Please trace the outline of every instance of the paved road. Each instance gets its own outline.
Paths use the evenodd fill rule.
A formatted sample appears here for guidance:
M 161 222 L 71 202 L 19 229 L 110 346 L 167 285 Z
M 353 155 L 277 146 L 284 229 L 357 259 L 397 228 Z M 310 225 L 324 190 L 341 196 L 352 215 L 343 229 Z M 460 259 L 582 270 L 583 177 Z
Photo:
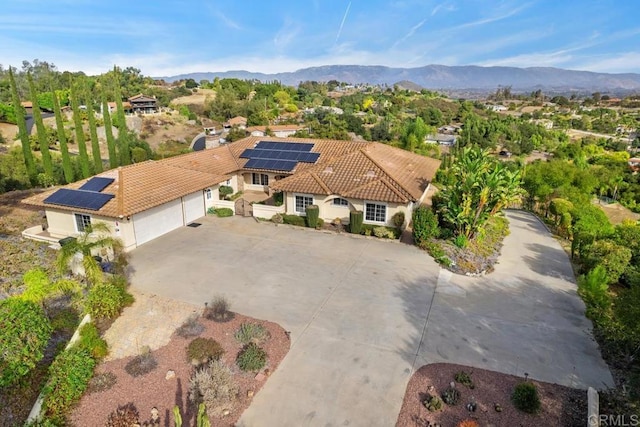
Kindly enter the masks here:
M 132 252 L 133 286 L 142 291 L 200 304 L 221 293 L 229 298 L 235 311 L 276 322 L 291 331 L 292 349 L 240 419 L 240 426 L 349 426 L 394 425 L 410 375 L 423 364 L 444 361 L 459 363 L 515 374 L 529 373 L 533 378 L 575 386 L 612 384 L 611 376 L 590 336 L 590 324 L 582 314 L 584 308 L 577 295 L 566 255 L 534 217 L 513 211 L 509 216 L 512 232 L 505 242 L 504 254 L 496 271 L 486 278 L 467 278 L 442 271 L 424 251 L 402 244 L 258 223 L 246 218 L 203 218 L 201 228 L 181 228 Z

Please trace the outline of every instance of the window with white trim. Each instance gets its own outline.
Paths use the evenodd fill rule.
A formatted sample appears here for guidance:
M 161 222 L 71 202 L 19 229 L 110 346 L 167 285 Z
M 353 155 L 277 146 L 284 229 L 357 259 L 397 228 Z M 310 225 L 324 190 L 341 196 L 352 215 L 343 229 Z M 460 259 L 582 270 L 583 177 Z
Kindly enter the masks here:
M 86 228 L 91 226 L 91 216 L 84 214 L 75 214 L 75 218 L 76 228 L 78 232 L 84 232 Z
M 295 198 L 295 211 L 298 213 L 305 213 L 306 211 L 306 207 L 310 205 L 313 205 L 313 196 L 300 195 L 296 195 Z
M 382 204 L 372 203 L 365 203 L 365 220 L 373 222 L 386 223 L 386 205 Z
M 335 206 L 349 207 L 349 202 L 345 199 L 341 198 L 334 198 L 332 204 Z
M 209 200 L 212 198 L 212 193 L 211 189 L 206 189 L 205 191 L 206 199 Z
M 252 174 L 252 184 L 255 185 L 262 185 L 266 186 L 269 185 L 269 177 L 267 174 L 253 173 Z

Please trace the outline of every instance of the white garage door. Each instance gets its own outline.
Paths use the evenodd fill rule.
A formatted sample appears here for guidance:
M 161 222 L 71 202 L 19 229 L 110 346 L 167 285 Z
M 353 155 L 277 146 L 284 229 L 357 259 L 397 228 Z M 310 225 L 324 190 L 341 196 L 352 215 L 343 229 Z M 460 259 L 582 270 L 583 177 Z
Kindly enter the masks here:
M 160 236 L 184 225 L 182 205 L 181 199 L 177 199 L 146 211 L 137 214 L 133 216 L 133 223 L 137 246 L 143 244 Z
M 185 224 L 188 224 L 193 221 L 204 216 L 205 216 L 204 199 L 204 193 L 201 191 L 183 197 L 183 204 L 184 212 Z

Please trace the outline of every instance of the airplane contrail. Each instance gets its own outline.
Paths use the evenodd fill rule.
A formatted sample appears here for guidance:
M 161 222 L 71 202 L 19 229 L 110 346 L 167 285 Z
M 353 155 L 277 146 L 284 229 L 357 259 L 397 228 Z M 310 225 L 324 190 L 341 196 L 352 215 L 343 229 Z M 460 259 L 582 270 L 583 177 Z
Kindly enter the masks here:
M 351 5 L 351 0 L 348 5 L 342 20 L 336 37 L 335 43 L 337 43 L 341 34 L 342 30 L 349 12 Z

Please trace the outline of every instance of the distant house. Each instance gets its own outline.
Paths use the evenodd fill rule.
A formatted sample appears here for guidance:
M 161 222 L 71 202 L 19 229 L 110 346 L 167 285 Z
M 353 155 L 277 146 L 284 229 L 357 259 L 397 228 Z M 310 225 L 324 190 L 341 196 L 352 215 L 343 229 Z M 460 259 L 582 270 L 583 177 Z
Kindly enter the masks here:
M 244 117 L 240 116 L 237 116 L 230 119 L 222 125 L 225 129 L 229 129 L 235 126 L 241 129 L 246 129 L 247 121 L 248 120 Z
M 132 109 L 132 107 L 130 103 L 126 101 L 125 101 L 123 102 L 122 103 L 123 109 L 125 113 L 131 113 Z M 117 103 L 115 102 L 108 102 L 109 113 L 112 113 L 116 112 L 117 108 Z M 102 110 L 102 105 L 101 108 Z
M 460 126 L 450 125 L 446 125 L 439 128 L 438 127 L 438 132 L 444 134 L 452 134 L 458 132 L 460 128 L 458 127 Z
M 637 158 L 633 157 L 635 158 L 630 158 L 628 161 L 629 168 L 634 172 L 636 172 L 640 171 L 640 158 Z
M 506 111 L 509 109 L 503 105 L 497 104 L 495 105 L 485 105 L 486 108 L 491 110 L 495 112 L 499 112 Z
M 552 120 L 548 119 L 534 119 L 532 122 L 537 125 L 544 127 L 544 128 L 549 130 L 553 129 L 553 127 L 554 125 Z
M 312 114 L 320 110 L 330 112 L 337 115 L 341 115 L 344 114 L 344 110 L 338 107 L 326 106 L 319 106 L 315 108 L 307 108 L 302 111 L 306 114 Z
M 295 124 L 287 124 L 283 125 L 259 126 L 253 126 L 246 129 L 250 134 L 252 136 L 257 136 L 259 137 L 266 136 L 269 131 L 273 136 L 280 138 L 285 138 L 289 137 L 299 131 L 305 129 L 304 126 L 299 125 Z
M 457 139 L 455 135 L 451 135 L 447 134 L 438 133 L 436 134 L 431 134 L 426 136 L 425 141 L 427 143 L 434 144 L 438 144 L 448 146 L 452 146 L 456 144 Z
M 148 96 L 141 94 L 128 98 L 130 105 L 133 113 L 140 113 L 144 114 L 153 113 L 157 113 L 159 110 L 156 98 Z

